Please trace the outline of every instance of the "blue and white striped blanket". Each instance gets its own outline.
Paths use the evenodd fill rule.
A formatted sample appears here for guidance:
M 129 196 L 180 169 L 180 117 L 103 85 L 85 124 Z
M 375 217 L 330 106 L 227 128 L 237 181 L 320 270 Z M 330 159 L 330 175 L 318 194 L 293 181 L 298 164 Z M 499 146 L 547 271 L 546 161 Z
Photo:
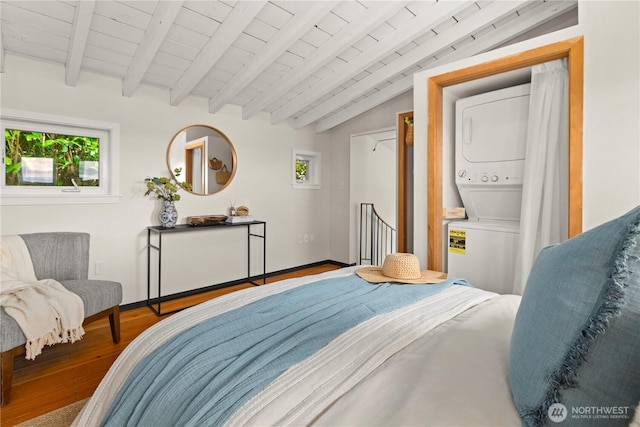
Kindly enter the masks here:
M 208 426 L 265 423 L 296 424 L 309 422 L 314 409 L 322 407 L 392 354 L 429 329 L 480 301 L 490 298 L 490 294 L 470 288 L 465 281 L 452 279 L 436 285 L 371 284 L 352 274 L 343 277 L 331 278 L 297 286 L 250 300 L 219 312 L 215 310 L 188 326 L 169 332 L 139 359 L 115 389 L 107 390 L 108 405 L 102 403 L 99 418 L 93 418 L 91 404 L 76 421 L 77 425 L 99 425 L 112 426 L 134 425 L 139 426 Z M 272 419 L 261 419 L 260 411 L 271 405 L 278 395 L 284 395 L 291 406 L 275 412 L 270 407 L 267 412 Z M 318 368 L 330 360 L 327 368 Z M 172 324 L 170 318 L 160 323 Z M 446 301 L 454 301 L 451 309 Z

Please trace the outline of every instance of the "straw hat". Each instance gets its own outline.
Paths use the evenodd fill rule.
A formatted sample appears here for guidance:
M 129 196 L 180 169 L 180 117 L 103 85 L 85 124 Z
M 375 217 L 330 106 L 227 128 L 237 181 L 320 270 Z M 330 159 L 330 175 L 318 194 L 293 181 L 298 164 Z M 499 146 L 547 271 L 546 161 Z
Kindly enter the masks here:
M 393 253 L 387 255 L 383 263 L 382 267 L 378 266 L 364 267 L 356 271 L 356 274 L 368 282 L 377 283 L 389 282 L 408 283 L 429 283 L 431 284 L 443 282 L 447 279 L 447 274 L 440 272 L 429 270 L 421 270 L 417 256 L 409 253 Z

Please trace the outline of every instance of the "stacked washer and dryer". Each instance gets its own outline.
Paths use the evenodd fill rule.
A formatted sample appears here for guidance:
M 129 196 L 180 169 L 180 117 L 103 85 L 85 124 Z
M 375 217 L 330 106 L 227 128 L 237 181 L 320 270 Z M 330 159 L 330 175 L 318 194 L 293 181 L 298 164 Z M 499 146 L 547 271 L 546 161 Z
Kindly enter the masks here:
M 476 287 L 499 293 L 512 293 L 518 244 L 528 118 L 530 85 L 525 84 L 461 99 L 456 102 L 455 163 L 455 182 L 465 209 L 468 219 L 449 222 L 448 227 L 448 275 L 466 278 Z

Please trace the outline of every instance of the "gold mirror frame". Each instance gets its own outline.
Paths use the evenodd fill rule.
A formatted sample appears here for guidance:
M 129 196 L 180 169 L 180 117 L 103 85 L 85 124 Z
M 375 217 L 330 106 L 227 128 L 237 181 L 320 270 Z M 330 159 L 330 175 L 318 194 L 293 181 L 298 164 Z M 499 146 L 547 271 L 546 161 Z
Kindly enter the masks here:
M 182 172 L 177 180 L 181 182 L 186 182 L 192 185 L 191 194 L 206 196 L 218 193 L 228 186 L 234 178 L 237 167 L 237 158 L 235 148 L 227 136 L 219 130 L 209 125 L 197 124 L 185 127 L 178 131 L 172 138 L 167 149 L 166 160 L 169 171 L 173 176 L 175 168 L 181 168 Z

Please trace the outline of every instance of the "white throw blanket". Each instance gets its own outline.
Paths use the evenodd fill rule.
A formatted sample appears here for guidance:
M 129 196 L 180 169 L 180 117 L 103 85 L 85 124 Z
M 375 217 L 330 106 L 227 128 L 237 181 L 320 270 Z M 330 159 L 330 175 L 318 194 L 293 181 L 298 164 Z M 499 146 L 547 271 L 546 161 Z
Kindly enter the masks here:
M 84 318 L 84 306 L 80 297 L 64 288 L 59 282 L 51 279 L 37 280 L 30 255 L 23 239 L 19 236 L 3 236 L 0 245 L 1 271 L 0 290 L 0 303 L 8 315 L 15 319 L 22 330 L 27 339 L 26 348 L 26 358 L 31 360 L 40 354 L 44 346 L 58 343 L 73 342 L 82 338 L 84 332 L 82 325 Z

